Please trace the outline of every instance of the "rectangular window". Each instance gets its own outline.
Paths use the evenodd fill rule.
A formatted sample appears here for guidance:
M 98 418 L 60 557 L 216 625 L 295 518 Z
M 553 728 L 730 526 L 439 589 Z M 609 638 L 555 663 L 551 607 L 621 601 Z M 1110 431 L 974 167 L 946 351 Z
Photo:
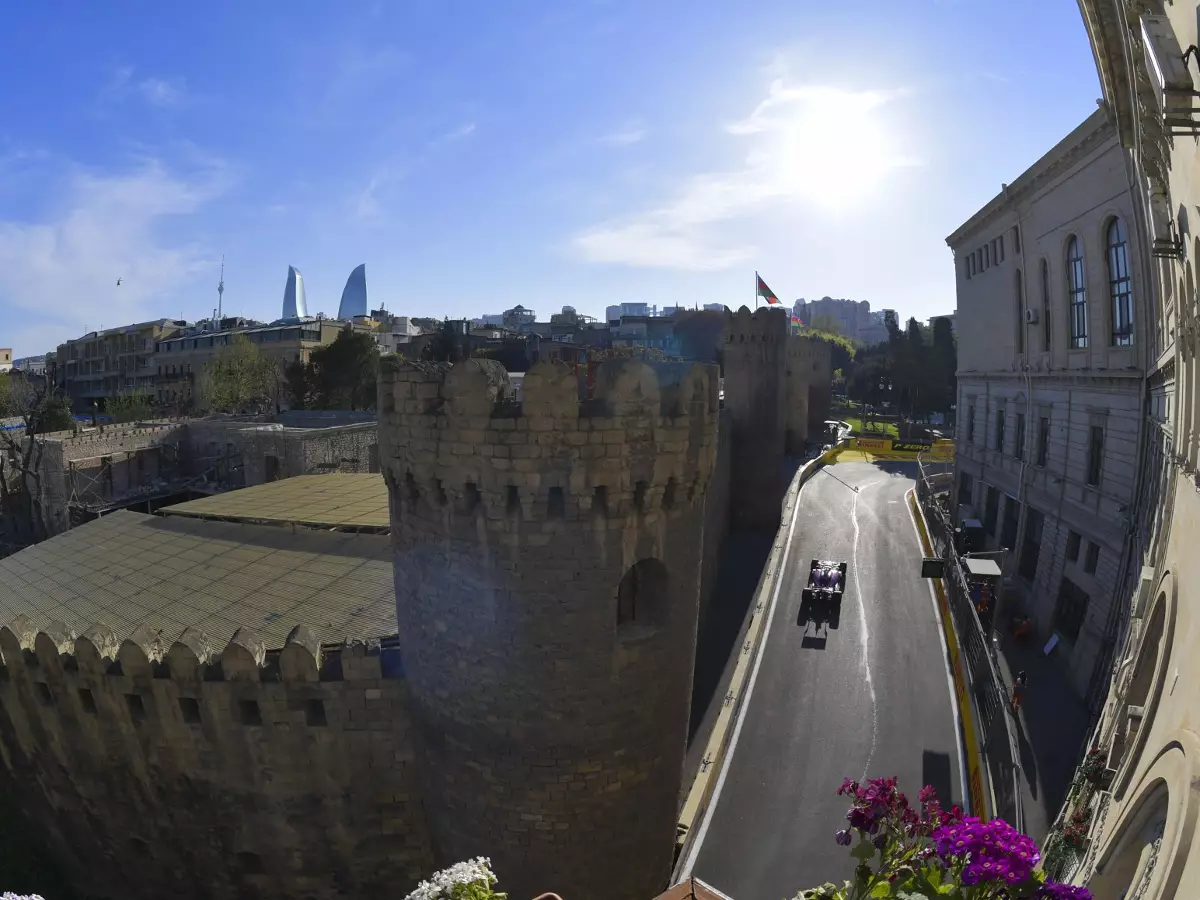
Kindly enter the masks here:
M 1084 349 L 1088 347 L 1088 312 L 1086 290 L 1086 275 L 1083 256 L 1078 239 L 1072 238 L 1069 245 L 1067 264 L 1070 313 L 1070 349 Z
M 968 404 L 967 427 L 967 442 L 973 444 L 975 440 L 975 403 Z
M 1035 579 L 1038 566 L 1044 521 L 1044 517 L 1039 511 L 1029 508 L 1026 512 L 1026 519 L 1019 561 L 1018 574 L 1028 582 L 1032 583 Z
M 1095 574 L 1098 567 L 1098 560 L 1100 548 L 1096 543 L 1089 541 L 1084 564 L 1084 571 L 1088 574 Z
M 996 414 L 996 419 L 994 449 L 999 452 L 1003 452 L 1005 443 L 1005 409 L 1002 403 Z
M 987 489 L 984 518 L 982 523 L 985 534 L 991 536 L 995 535 L 998 517 L 999 495 L 998 489 L 989 485 Z
M 1004 514 L 1001 535 L 1001 547 L 1008 549 L 1015 549 L 1020 512 L 1020 505 L 1016 499 L 1006 496 L 1004 507 Z
M 1076 641 L 1085 621 L 1090 600 L 1089 595 L 1064 576 L 1061 581 L 1054 617 L 1054 629 L 1066 640 L 1072 642 Z
M 1066 560 L 1073 563 L 1078 561 L 1081 541 L 1081 536 L 1077 533 L 1069 530 L 1066 551 Z
M 1048 417 L 1040 417 L 1038 425 L 1037 450 L 1036 464 L 1040 467 L 1046 467 L 1048 456 L 1048 449 L 1050 434 L 1050 421 Z
M 1017 413 L 1015 418 L 1014 453 L 1014 457 L 1019 460 L 1024 460 L 1025 444 L 1025 413 Z
M 958 501 L 960 505 L 971 506 L 973 501 L 973 478 L 971 474 L 966 472 L 959 472 L 959 484 Z
M 1112 329 L 1111 342 L 1113 346 L 1132 346 L 1134 333 L 1132 287 L 1124 225 L 1120 219 L 1114 219 L 1108 228 L 1108 263 L 1112 312 Z
M 1098 486 L 1101 480 L 1103 463 L 1104 447 L 1104 430 L 1102 426 L 1091 426 L 1090 431 L 1087 466 L 1087 484 L 1091 486 Z

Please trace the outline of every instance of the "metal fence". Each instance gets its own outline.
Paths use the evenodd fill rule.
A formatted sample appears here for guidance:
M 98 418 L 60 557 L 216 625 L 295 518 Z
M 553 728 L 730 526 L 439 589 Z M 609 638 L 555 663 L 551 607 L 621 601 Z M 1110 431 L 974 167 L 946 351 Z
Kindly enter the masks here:
M 993 645 L 971 599 L 966 573 L 955 547 L 953 518 L 949 510 L 938 502 L 935 483 L 925 465 L 921 465 L 921 473 L 917 480 L 917 497 L 925 517 L 934 551 L 946 563 L 943 583 L 955 630 L 964 660 L 970 689 L 980 724 L 985 761 L 996 804 L 995 814 L 1019 829 L 1024 828 L 1018 780 L 1019 750 L 1007 710 L 1008 696 L 993 658 Z

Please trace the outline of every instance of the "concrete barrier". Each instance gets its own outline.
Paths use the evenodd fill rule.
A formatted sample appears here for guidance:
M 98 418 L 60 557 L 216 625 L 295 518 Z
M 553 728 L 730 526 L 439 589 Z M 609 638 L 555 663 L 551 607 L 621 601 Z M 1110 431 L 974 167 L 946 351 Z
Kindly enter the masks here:
M 756 588 L 735 648 L 740 650 L 724 704 L 709 737 L 700 770 L 693 781 L 678 818 L 675 870 L 672 877 L 672 885 L 677 884 L 683 877 L 681 870 L 695 835 L 694 827 L 706 813 L 731 738 L 733 727 L 744 699 L 746 685 L 765 627 L 766 618 L 770 611 L 770 598 L 780 572 L 789 527 L 801 488 L 825 463 L 826 457 L 831 455 L 836 459 L 838 447 L 806 463 L 795 474 L 784 498 L 780 527 Z

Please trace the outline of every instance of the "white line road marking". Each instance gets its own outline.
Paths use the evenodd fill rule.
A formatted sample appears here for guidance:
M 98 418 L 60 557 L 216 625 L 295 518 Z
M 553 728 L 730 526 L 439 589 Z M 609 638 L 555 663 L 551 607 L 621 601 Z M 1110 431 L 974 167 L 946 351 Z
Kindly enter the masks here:
M 957 738 L 956 742 L 960 776 L 960 795 L 962 799 L 962 805 L 968 814 L 981 815 L 982 811 L 970 809 L 970 799 L 963 743 L 965 739 L 954 681 L 944 629 L 945 625 L 938 603 L 932 579 L 925 579 L 937 625 L 937 631 L 942 647 L 948 685 Z M 912 513 L 911 504 L 908 511 L 908 517 L 916 535 L 918 548 L 924 553 L 920 532 Z
M 863 642 L 862 659 L 865 672 L 865 681 L 870 695 L 872 728 L 870 748 L 861 781 L 866 781 L 877 745 L 878 727 L 876 694 L 871 673 L 869 658 L 869 640 L 870 636 L 865 611 L 865 603 L 862 590 L 855 590 L 859 603 L 860 621 Z M 860 535 L 860 528 L 857 515 L 857 507 L 861 490 L 879 482 L 875 481 L 861 486 L 859 492 L 855 493 L 852 509 L 852 520 L 854 532 L 851 559 L 853 575 L 857 585 L 860 581 L 858 575 L 857 552 Z
M 690 848 L 679 879 L 684 880 L 690 876 L 717 807 L 747 714 L 775 615 L 778 600 L 787 570 L 787 566 L 802 498 L 798 490 L 779 568 L 776 574 L 776 580 L 769 609 L 767 613 L 751 673 L 745 689 L 745 693 L 738 710 L 732 735 L 724 756 L 716 784 L 704 814 L 698 833 Z

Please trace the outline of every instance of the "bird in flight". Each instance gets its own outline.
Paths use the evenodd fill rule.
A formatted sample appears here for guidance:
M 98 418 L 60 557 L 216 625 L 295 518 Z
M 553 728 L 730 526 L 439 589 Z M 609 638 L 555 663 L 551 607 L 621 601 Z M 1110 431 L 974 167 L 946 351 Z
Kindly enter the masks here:
M 118 278 L 115 285 L 120 286 L 122 282 L 122 278 L 118 276 Z

